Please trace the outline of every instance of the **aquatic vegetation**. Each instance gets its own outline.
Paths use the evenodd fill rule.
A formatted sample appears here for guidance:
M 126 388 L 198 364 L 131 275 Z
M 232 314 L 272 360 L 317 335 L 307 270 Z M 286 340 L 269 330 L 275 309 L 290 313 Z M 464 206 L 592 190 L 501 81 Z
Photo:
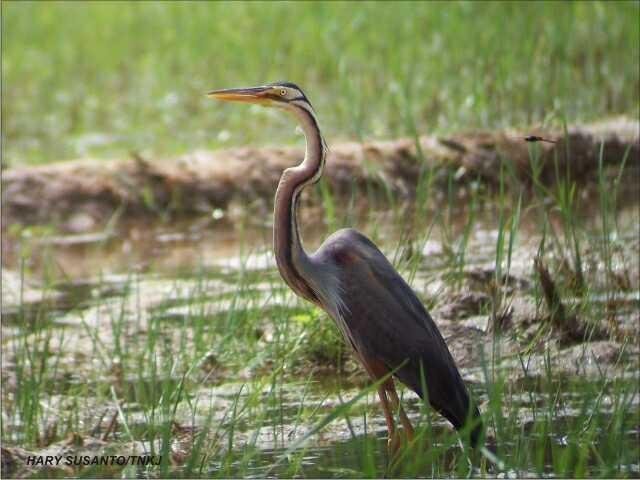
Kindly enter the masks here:
M 463 450 L 453 429 L 409 392 L 403 389 L 410 417 L 419 427 L 416 443 L 394 460 L 387 457 L 384 423 L 375 401 L 375 390 L 343 348 L 339 334 L 322 312 L 298 301 L 281 283 L 272 264 L 268 226 L 234 233 L 243 249 L 235 259 L 218 250 L 221 233 L 202 230 L 191 238 L 173 237 L 163 225 L 126 249 L 117 237 L 89 248 L 55 242 L 44 256 L 32 244 L 48 237 L 20 238 L 22 254 L 3 277 L 3 313 L 3 444 L 18 459 L 14 444 L 30 452 L 59 449 L 89 456 L 101 449 L 162 456 L 162 464 L 123 468 L 124 476 L 320 476 L 325 477 L 482 475 L 635 476 L 638 472 L 639 407 L 638 374 L 638 270 L 637 204 L 622 194 L 628 164 L 599 172 L 594 203 L 565 202 L 564 183 L 533 197 L 516 188 L 498 189 L 497 196 L 479 187 L 465 206 L 455 205 L 459 187 L 451 180 L 444 209 L 431 194 L 408 215 L 401 199 L 393 199 L 396 209 L 380 207 L 362 215 L 355 203 L 347 210 L 334 209 L 339 199 L 325 186 L 315 194 L 332 211 L 331 229 L 353 222 L 379 241 L 431 310 L 477 399 L 488 427 L 486 450 Z M 582 337 L 564 341 L 565 330 L 558 328 L 534 265 L 534 257 L 543 260 L 565 313 L 584 327 Z M 13 475 L 38 475 L 38 470 L 27 470 L 15 459 Z M 132 262 L 127 252 L 144 249 L 148 254 Z M 328 224 L 307 239 L 316 246 Z M 79 258 L 89 262 L 89 271 L 79 276 Z M 100 467 L 88 467 L 81 474 L 101 473 Z M 583 286 L 575 280 L 580 266 Z M 506 168 L 501 183 L 511 181 Z
M 445 9 L 433 4 L 311 3 L 297 5 L 242 3 L 29 4 L 2 2 L 2 64 L 3 162 L 10 166 L 47 163 L 79 156 L 132 157 L 139 168 L 149 159 L 205 147 L 294 142 L 293 131 L 261 110 L 211 110 L 203 94 L 211 88 L 288 77 L 306 85 L 332 140 L 407 137 L 415 189 L 405 192 L 388 172 L 365 160 L 363 181 L 322 182 L 302 200 L 306 241 L 310 250 L 335 228 L 355 225 L 380 245 L 432 312 L 477 400 L 487 427 L 486 448 L 471 451 L 449 425 L 409 391 L 401 392 L 417 430 L 416 441 L 394 459 L 387 455 L 384 423 L 372 385 L 344 348 L 339 333 L 321 311 L 299 301 L 284 286 L 273 266 L 269 205 L 243 196 L 234 222 L 220 206 L 193 206 L 203 216 L 171 223 L 169 212 L 183 212 L 184 196 L 161 196 L 150 181 L 134 191 L 142 207 L 155 213 L 156 224 L 122 220 L 119 202 L 109 206 L 105 226 L 82 216 L 70 222 L 82 234 L 66 235 L 43 208 L 36 225 L 16 220 L 3 231 L 2 300 L 2 474 L 8 477 L 359 477 L 638 477 L 640 473 L 640 302 L 638 158 L 633 149 L 609 159 L 600 148 L 597 166 L 577 180 L 575 142 L 560 143 L 563 152 L 545 157 L 538 143 L 527 144 L 522 165 L 505 154 L 492 157 L 491 176 L 470 178 L 467 168 L 434 168 L 419 137 L 467 129 L 541 125 L 567 129 L 566 124 L 622 113 L 638 118 L 638 52 L 637 3 L 460 3 Z M 31 455 L 151 455 L 162 460 L 148 464 L 32 467 L 25 460 Z M 441 138 L 451 151 L 462 147 L 450 138 Z M 24 195 L 15 209 L 25 213 Z

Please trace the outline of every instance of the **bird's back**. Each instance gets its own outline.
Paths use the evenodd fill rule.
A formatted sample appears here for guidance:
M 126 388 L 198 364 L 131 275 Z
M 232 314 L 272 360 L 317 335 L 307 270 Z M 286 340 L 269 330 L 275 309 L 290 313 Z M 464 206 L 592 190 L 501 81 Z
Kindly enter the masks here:
M 466 388 L 453 359 L 436 325 L 414 292 L 375 245 L 365 236 L 353 229 L 343 229 L 330 236 L 312 257 L 312 261 L 325 264 L 330 261 L 334 264 L 343 303 L 343 307 L 337 322 L 343 322 L 351 343 L 361 356 L 383 362 L 390 371 L 399 368 L 394 375 L 421 397 L 425 397 L 425 386 L 430 404 L 453 424 L 456 429 L 463 428 L 468 417 L 479 418 L 479 411 L 472 405 Z M 472 443 L 476 443 L 481 433 L 480 422 L 471 434 Z

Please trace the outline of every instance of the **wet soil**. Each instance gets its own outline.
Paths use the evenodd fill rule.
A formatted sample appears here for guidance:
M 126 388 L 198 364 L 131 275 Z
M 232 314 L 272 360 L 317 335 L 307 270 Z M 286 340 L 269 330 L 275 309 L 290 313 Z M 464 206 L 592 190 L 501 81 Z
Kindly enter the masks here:
M 3 389 L 16 389 L 16 353 L 26 344 L 34 351 L 62 352 L 41 400 L 47 405 L 49 424 L 43 426 L 42 448 L 5 447 L 2 458 L 9 476 L 43 475 L 43 470 L 24 469 L 24 455 L 62 452 L 66 455 L 95 455 L 110 451 L 144 455 L 160 448 L 145 440 L 126 441 L 121 426 L 110 426 L 118 414 L 113 402 L 101 400 L 113 388 L 129 418 L 128 430 L 144 432 L 148 423 L 144 411 L 152 401 L 153 379 L 146 385 L 140 378 L 123 376 L 116 357 L 111 356 L 118 342 L 126 342 L 131 352 L 144 347 L 155 325 L 162 325 L 163 345 L 155 355 L 169 355 L 197 342 L 197 331 L 184 327 L 195 310 L 213 323 L 230 311 L 239 271 L 254 276 L 244 294 L 251 295 L 263 312 L 258 336 L 265 345 L 274 340 L 278 326 L 267 308 L 290 308 L 297 300 L 285 287 L 273 293 L 278 281 L 270 248 L 270 228 L 248 232 L 203 230 L 194 235 L 182 225 L 149 230 L 137 240 L 127 236 L 90 246 L 56 240 L 48 245 L 50 257 L 69 279 L 46 285 L 41 282 L 46 270 L 44 259 L 20 273 L 20 262 L 6 263 L 2 276 Z M 562 293 L 559 300 L 576 318 L 564 328 L 581 329 L 580 339 L 554 326 L 552 306 L 534 292 L 540 282 L 534 261 L 540 238 L 533 234 L 519 242 L 508 272 L 497 276 L 492 258 L 496 234 L 490 221 L 479 223 L 470 236 L 466 265 L 453 276 L 446 242 L 435 234 L 427 243 L 413 243 L 410 249 L 420 260 L 416 275 L 401 269 L 430 310 L 467 382 L 482 406 L 487 400 L 484 365 L 497 355 L 502 373 L 515 391 L 522 391 L 522 406 L 531 402 L 550 368 L 557 378 L 597 381 L 608 376 L 637 380 L 640 373 L 632 360 L 640 357 L 640 276 L 636 264 L 621 262 L 614 266 L 615 273 L 631 280 L 626 288 L 590 296 L 587 301 L 566 296 L 568 277 L 554 268 L 551 280 Z M 312 357 L 293 367 L 288 382 L 280 386 L 280 403 L 267 412 L 268 424 L 245 418 L 234 433 L 234 448 L 254 448 L 248 471 L 257 476 L 278 473 L 282 455 L 313 427 L 298 418 L 302 405 L 319 405 L 324 413 L 354 398 L 369 383 L 360 368 L 346 352 L 342 362 L 317 368 Z M 252 367 L 223 360 L 214 352 L 204 357 L 189 382 L 190 405 L 179 404 L 172 430 L 171 467 L 176 474 L 184 467 L 197 432 L 208 422 L 222 425 L 239 396 L 262 394 L 267 402 L 269 386 L 253 383 L 269 370 L 269 363 Z M 315 435 L 304 459 L 306 476 L 355 475 L 358 470 L 350 471 L 365 444 L 378 451 L 381 465 L 386 461 L 385 423 L 377 408 L 374 393 L 359 399 L 351 419 L 337 419 Z M 85 428 L 61 438 L 56 432 L 57 418 L 64 418 L 79 387 L 89 397 L 80 415 Z M 403 390 L 410 418 L 416 422 L 424 421 L 424 410 L 414 393 Z M 628 250 L 623 258 L 633 258 L 640 249 L 637 236 L 631 231 L 618 242 Z M 21 445 L 20 425 L 4 422 L 14 445 Z M 589 285 L 606 284 L 598 269 L 585 271 Z M 543 260 L 556 267 L 562 253 L 549 249 Z M 575 407 L 569 393 L 560 419 L 573 415 Z M 48 469 L 50 476 L 77 475 L 79 469 Z M 124 337 L 119 337 L 111 324 L 114 318 L 123 319 Z M 205 470 L 213 476 L 221 467 L 213 457 Z M 433 417 L 435 430 L 451 428 L 441 417 Z M 313 229 L 307 235 L 311 246 L 320 241 Z M 534 232 L 538 225 L 525 222 L 521 230 Z M 161 379 L 178 384 L 181 378 L 177 375 Z M 603 316 L 578 314 L 587 311 L 608 313 Z M 131 252 L 138 252 L 140 263 L 132 262 Z M 527 424 L 527 409 L 522 408 L 522 423 Z M 62 334 L 40 335 L 47 329 Z M 396 244 L 392 234 L 386 242 Z M 299 315 L 295 307 L 288 315 Z
M 129 159 L 113 161 L 81 160 L 36 167 L 20 167 L 2 171 L 2 235 L 12 224 L 29 225 L 53 225 L 68 233 L 103 232 L 108 223 L 118 219 L 162 219 L 211 215 L 234 220 L 234 212 L 241 211 L 252 205 L 264 205 L 267 212 L 282 170 L 298 163 L 304 154 L 301 148 L 239 148 L 219 151 L 201 151 L 171 159 L 144 158 L 134 151 Z M 426 171 L 435 174 L 432 186 L 435 190 L 446 190 L 451 180 L 460 188 L 476 182 L 493 189 L 498 185 L 503 161 L 508 172 L 521 183 L 530 185 L 535 177 L 547 185 L 569 174 L 574 181 L 585 182 L 593 179 L 602 153 L 602 166 L 617 165 L 627 156 L 627 174 L 640 179 L 639 122 L 620 118 L 594 124 L 571 127 L 565 132 L 560 129 L 534 129 L 523 132 L 508 131 L 500 132 L 463 133 L 446 137 L 423 136 L 417 141 L 410 139 L 382 142 L 346 143 L 331 145 L 324 178 L 335 195 L 348 196 L 356 188 L 381 193 L 391 192 L 401 198 L 411 198 Z M 524 140 L 536 136 L 552 139 L 558 143 L 531 143 Z M 87 239 L 81 236 L 66 241 L 82 242 Z

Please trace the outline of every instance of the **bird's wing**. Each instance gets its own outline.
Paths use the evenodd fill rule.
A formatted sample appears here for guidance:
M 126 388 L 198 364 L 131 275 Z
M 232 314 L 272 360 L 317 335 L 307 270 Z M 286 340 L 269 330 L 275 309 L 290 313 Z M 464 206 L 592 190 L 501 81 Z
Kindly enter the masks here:
M 423 397 L 423 385 L 426 384 L 429 402 L 458 428 L 463 424 L 469 409 L 469 396 L 454 361 L 436 325 L 416 295 L 374 244 L 356 230 L 345 230 L 327 240 L 315 256 L 315 261 L 334 262 L 340 282 L 342 299 L 345 307 L 342 316 L 352 342 L 362 357 L 383 362 L 390 371 L 403 364 L 396 374 L 397 378 Z

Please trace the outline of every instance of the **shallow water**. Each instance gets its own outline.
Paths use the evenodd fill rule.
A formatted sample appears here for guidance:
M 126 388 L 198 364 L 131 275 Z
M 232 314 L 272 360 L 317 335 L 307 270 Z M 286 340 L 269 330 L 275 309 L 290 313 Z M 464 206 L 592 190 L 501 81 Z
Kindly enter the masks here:
M 163 393 L 184 390 L 187 399 L 176 404 L 174 421 L 185 427 L 201 429 L 210 423 L 225 439 L 199 469 L 186 471 L 179 463 L 171 471 L 176 475 L 354 477 L 390 471 L 386 440 L 386 427 L 374 393 L 370 392 L 316 433 L 312 427 L 362 392 L 367 383 L 358 367 L 349 360 L 341 373 L 331 366 L 324 374 L 319 361 L 313 368 L 285 361 L 276 376 L 268 355 L 277 355 L 280 338 L 306 334 L 309 323 L 318 322 L 280 281 L 270 249 L 271 231 L 268 227 L 236 229 L 189 224 L 132 229 L 122 237 L 43 238 L 10 246 L 3 260 L 3 385 L 10 403 L 25 380 L 19 371 L 25 350 L 47 348 L 52 353 L 42 361 L 49 367 L 39 393 L 44 407 L 41 424 L 67 418 L 70 404 L 80 409 L 74 428 L 87 432 L 92 424 L 104 429 L 104 412 L 112 408 L 111 397 L 117 397 L 128 420 L 127 428 L 147 451 L 156 437 L 149 429 L 150 415 L 163 401 Z M 503 291 L 513 302 L 513 322 L 523 333 L 495 338 L 490 331 L 490 281 L 494 276 L 497 233 L 491 215 L 479 216 L 470 233 L 463 263 L 459 263 L 458 241 L 448 241 L 448 234 L 458 238 L 467 220 L 462 214 L 449 233 L 436 228 L 426 241 L 403 242 L 400 228 L 379 228 L 386 218 L 358 225 L 373 236 L 390 258 L 397 259 L 417 292 L 425 299 L 478 401 L 487 409 L 487 374 L 480 365 L 502 355 L 494 372 L 504 372 L 508 387 L 508 411 L 524 430 L 535 424 L 536 408 L 550 403 L 544 351 L 522 353 L 535 336 L 536 304 L 530 297 L 534 288 L 531 261 L 540 242 L 535 219 L 524 218 Z M 552 424 L 559 427 L 579 416 L 586 397 L 599 390 L 607 375 L 631 383 L 639 379 L 639 370 L 631 363 L 638 349 L 620 340 L 608 340 L 559 349 L 551 340 L 558 408 Z M 456 444 L 443 445 L 451 426 L 438 415 L 429 415 L 413 392 L 402 390 L 409 417 L 418 425 L 433 424 L 427 448 L 439 460 L 431 466 L 414 461 L 415 471 L 402 471 L 401 475 L 436 476 L 460 474 L 461 450 Z M 619 328 L 636 339 L 640 298 L 636 288 L 625 292 L 595 288 L 588 303 L 597 312 L 615 305 Z M 3 412 L 3 441 L 22 446 L 29 436 L 15 408 Z M 620 222 L 631 227 L 618 233 L 618 241 L 633 253 L 638 251 L 637 233 L 632 230 L 638 211 L 633 208 L 622 213 Z M 554 474 L 554 453 L 540 465 L 517 471 L 517 475 Z M 256 329 L 254 350 L 245 359 L 242 344 L 226 349 L 247 335 L 246 328 Z M 631 423 L 621 443 L 632 450 L 640 438 L 640 422 Z M 308 249 L 318 245 L 326 232 L 317 226 L 306 232 Z M 600 403 L 601 423 L 612 413 L 612 393 Z M 491 465 L 475 473 L 492 476 L 509 475 L 509 471 Z M 553 433 L 548 449 L 568 447 L 566 437 Z M 402 260 L 419 252 L 421 259 L 414 273 Z M 638 390 L 628 386 L 631 410 L 638 410 Z M 638 474 L 640 461 L 619 466 L 633 476 Z M 153 361 L 171 368 L 150 374 L 147 365 Z M 513 451 L 503 441 L 502 460 L 508 464 Z M 244 324 L 244 318 L 264 318 L 258 325 Z M 223 338 L 225 347 L 200 343 Z M 125 442 L 127 434 L 119 430 L 114 443 Z M 622 273 L 629 267 L 623 262 L 613 266 Z M 18 258 L 28 249 L 30 254 L 22 263 Z M 231 420 L 236 404 L 244 407 Z M 572 383 L 573 390 L 561 391 L 564 384 Z M 284 343 L 284 348 L 299 348 L 298 344 Z M 145 367 L 132 368 L 134 360 Z M 534 430 L 527 437 L 542 435 Z
M 304 427 L 296 424 L 295 412 L 299 403 L 294 401 L 273 430 L 267 425 L 261 435 L 251 428 L 238 434 L 239 439 L 245 434 L 255 442 L 240 448 L 224 467 L 216 460 L 208 465 L 208 473 L 215 474 L 222 472 L 229 476 L 272 477 L 288 476 L 291 472 L 292 457 L 298 455 L 295 461 L 297 476 L 310 478 L 361 477 L 367 470 L 393 473 L 392 459 L 387 449 L 386 427 L 377 409 L 377 400 L 373 393 L 358 403 L 361 408 L 351 409 L 350 416 L 337 419 L 302 447 L 295 447 L 297 439 L 306 433 Z M 440 417 L 428 414 L 418 398 L 405 391 L 404 405 L 414 425 L 423 425 L 430 422 L 430 437 L 421 439 L 424 450 L 417 448 L 413 454 L 427 453 L 427 449 L 442 450 L 438 455 L 453 458 L 460 454 L 460 447 L 456 444 L 450 445 L 439 442 L 442 433 L 450 430 L 450 425 Z M 544 394 L 528 394 L 523 392 L 519 401 L 515 397 L 510 409 L 515 409 L 525 429 L 532 428 L 531 404 L 542 403 Z M 577 418 L 580 412 L 581 397 L 567 392 L 562 398 L 564 407 L 553 421 L 558 424 L 568 423 Z M 536 476 L 541 473 L 551 477 L 554 473 L 550 451 L 543 470 L 520 470 L 517 476 Z M 425 463 L 415 468 L 419 476 L 450 476 L 452 472 L 447 473 Z M 631 449 L 640 438 L 640 423 L 626 432 L 626 446 Z M 490 464 L 484 473 L 475 467 L 475 473 L 499 477 L 505 470 Z M 549 439 L 557 448 L 567 447 L 567 436 L 553 435 Z M 487 400 L 487 394 L 479 385 L 473 389 L 474 397 L 482 402 Z M 508 463 L 512 454 L 503 442 L 501 459 Z M 631 401 L 632 408 L 640 408 L 640 395 L 636 392 Z M 341 395 L 343 402 L 356 395 L 355 391 L 345 390 Z M 533 441 L 541 434 L 532 430 L 528 437 Z M 337 402 L 324 402 L 328 413 Z M 286 385 L 288 394 L 295 392 L 295 385 Z M 628 469 L 638 471 L 640 464 L 629 464 Z M 487 445 L 495 449 L 495 439 L 489 439 Z M 314 402 L 320 398 L 312 395 L 307 401 Z M 315 386 L 323 393 L 323 384 Z M 559 387 L 564 380 L 560 379 L 555 385 Z M 606 418 L 607 406 L 603 406 L 603 412 Z

